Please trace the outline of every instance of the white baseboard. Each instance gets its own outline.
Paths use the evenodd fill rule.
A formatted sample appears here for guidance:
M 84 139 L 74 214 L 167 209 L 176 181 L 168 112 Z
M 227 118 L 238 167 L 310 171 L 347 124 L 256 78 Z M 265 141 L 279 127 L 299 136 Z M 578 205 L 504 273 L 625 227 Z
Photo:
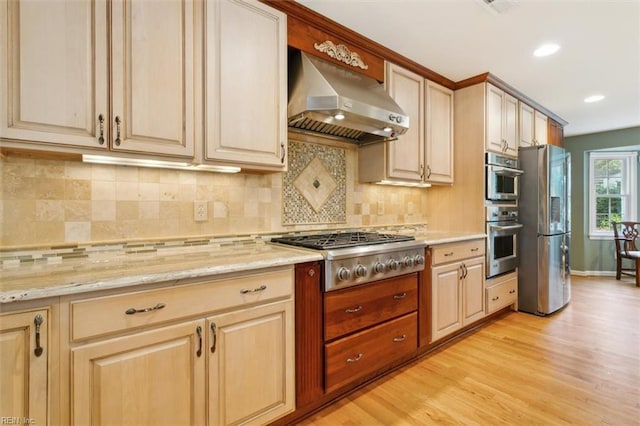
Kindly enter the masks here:
M 581 276 L 611 276 L 615 277 L 616 273 L 615 271 L 579 271 L 572 269 L 571 272 L 572 275 Z

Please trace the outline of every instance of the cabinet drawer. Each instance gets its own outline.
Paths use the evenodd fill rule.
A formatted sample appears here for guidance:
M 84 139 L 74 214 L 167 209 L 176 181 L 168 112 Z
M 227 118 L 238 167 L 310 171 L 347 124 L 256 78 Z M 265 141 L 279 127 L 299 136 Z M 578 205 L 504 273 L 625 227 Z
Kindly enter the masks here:
M 517 275 L 513 277 L 486 288 L 486 310 L 487 314 L 494 312 L 504 307 L 517 302 Z
M 417 310 L 417 273 L 385 280 L 375 284 L 367 284 L 357 287 L 325 293 L 324 308 L 325 327 L 324 336 L 326 341 L 401 315 Z
M 326 392 L 330 392 L 371 373 L 383 367 L 404 356 L 412 354 L 417 348 L 417 312 L 406 315 L 325 345 L 325 382 Z
M 292 295 L 293 281 L 293 268 L 288 269 L 245 275 L 234 278 L 206 281 L 201 283 L 102 297 L 71 302 L 70 307 L 72 341 L 160 323 L 185 317 L 246 305 L 264 302 Z M 127 314 L 133 310 L 139 311 Z
M 485 239 L 479 239 L 472 241 L 432 246 L 432 261 L 433 265 L 461 260 L 462 259 L 484 255 L 485 251 Z

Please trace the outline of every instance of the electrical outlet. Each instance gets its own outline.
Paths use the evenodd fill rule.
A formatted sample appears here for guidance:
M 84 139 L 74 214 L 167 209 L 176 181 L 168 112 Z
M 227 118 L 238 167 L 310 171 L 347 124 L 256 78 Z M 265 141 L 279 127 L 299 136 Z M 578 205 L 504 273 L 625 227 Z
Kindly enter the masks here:
M 377 204 L 377 215 L 384 215 L 384 201 L 378 201 Z
M 208 220 L 207 201 L 194 201 L 194 221 L 199 222 Z

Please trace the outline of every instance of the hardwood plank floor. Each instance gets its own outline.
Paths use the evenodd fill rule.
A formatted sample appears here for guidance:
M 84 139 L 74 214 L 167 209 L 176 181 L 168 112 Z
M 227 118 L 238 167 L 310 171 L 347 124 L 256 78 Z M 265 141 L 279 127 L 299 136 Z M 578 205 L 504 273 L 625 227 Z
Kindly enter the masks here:
M 566 308 L 548 317 L 513 312 L 447 347 L 395 372 L 344 398 L 300 423 L 320 426 L 462 424 L 521 424 L 532 425 L 581 424 L 640 425 L 640 288 L 634 286 L 633 279 L 595 278 L 572 276 L 572 300 Z

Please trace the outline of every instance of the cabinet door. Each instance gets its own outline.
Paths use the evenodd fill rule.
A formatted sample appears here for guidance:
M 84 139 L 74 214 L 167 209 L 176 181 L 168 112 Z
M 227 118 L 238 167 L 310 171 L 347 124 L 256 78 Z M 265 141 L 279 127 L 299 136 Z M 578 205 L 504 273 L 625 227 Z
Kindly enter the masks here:
M 293 410 L 294 406 L 294 391 L 293 302 L 289 300 L 215 316 L 208 319 L 207 329 L 210 339 L 207 351 L 209 355 L 209 425 L 224 425 L 246 423 L 264 424 Z
M 484 317 L 485 313 L 485 289 L 484 282 L 485 274 L 484 270 L 485 260 L 482 256 L 477 258 L 471 259 L 463 261 L 463 265 L 465 274 L 462 285 L 463 289 L 462 320 L 463 326 L 472 323 Z
M 538 111 L 534 111 L 534 124 L 535 144 L 537 145 L 548 144 L 548 120 L 547 116 L 543 114 Z
M 436 183 L 453 183 L 453 122 L 454 94 L 452 90 L 427 80 L 425 97 L 426 105 L 426 119 L 425 162 L 426 166 L 425 175 L 425 181 Z
M 503 134 L 503 138 L 505 142 L 505 146 L 504 153 L 513 156 L 517 156 L 518 142 L 518 99 L 506 93 L 505 92 L 503 111 L 504 116 L 503 121 L 504 125 Z
M 528 105 L 521 102 L 519 104 L 519 136 L 520 134 L 518 145 L 520 147 L 526 147 L 534 145 L 534 109 Z
M 258 169 L 262 166 L 275 170 L 286 169 L 287 115 L 287 49 L 286 15 L 256 0 L 220 0 L 206 2 L 205 36 L 206 40 L 205 113 L 205 159 L 220 162 L 227 162 Z
M 46 310 L 0 315 L 0 373 L 0 412 L 4 419 L 31 419 L 37 424 L 48 424 L 47 412 L 48 402 L 48 371 L 47 366 L 49 357 L 48 332 L 48 318 Z
M 462 327 L 461 308 L 462 298 L 460 281 L 461 273 L 461 263 L 455 263 L 432 267 L 432 340 L 435 341 L 457 330 Z
M 117 151 L 142 152 L 173 156 L 194 157 L 194 93 L 196 80 L 194 74 L 194 15 L 193 0 L 151 2 L 143 0 L 112 1 L 112 115 L 110 119 L 112 149 Z
M 490 84 L 486 84 L 486 135 L 485 148 L 490 151 L 503 152 L 504 147 L 503 134 L 503 106 L 505 93 L 501 90 Z
M 419 75 L 387 62 L 385 79 L 386 89 L 389 94 L 409 117 L 409 130 L 395 141 L 389 142 L 387 172 L 387 177 L 408 181 L 422 181 L 424 173 L 424 119 L 423 115 L 424 95 L 424 79 Z
M 71 350 L 72 374 L 72 408 L 73 424 L 84 425 L 200 425 L 205 423 L 205 370 L 206 348 L 204 344 L 204 320 L 198 320 L 81 346 Z
M 46 1 L 0 0 L 0 137 L 49 144 L 105 148 L 108 144 L 99 145 L 99 113 L 106 119 L 108 112 L 107 49 L 106 2 L 101 0 L 71 1 Z

